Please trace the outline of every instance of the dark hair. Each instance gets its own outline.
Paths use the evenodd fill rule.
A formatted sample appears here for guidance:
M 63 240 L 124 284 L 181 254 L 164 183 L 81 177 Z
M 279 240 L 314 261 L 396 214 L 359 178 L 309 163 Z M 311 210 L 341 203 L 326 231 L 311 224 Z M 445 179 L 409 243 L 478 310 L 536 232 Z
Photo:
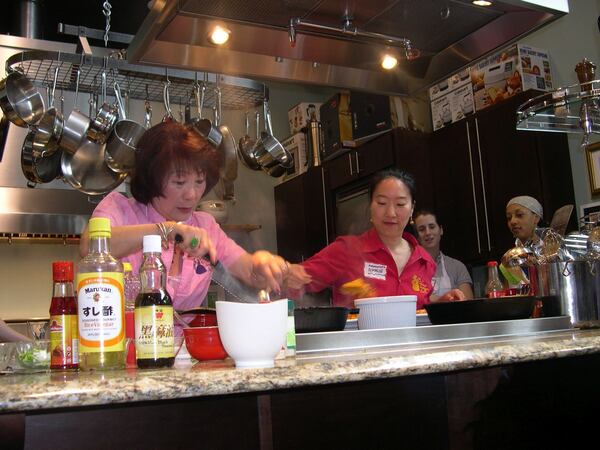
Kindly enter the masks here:
M 135 168 L 131 176 L 131 191 L 134 198 L 143 204 L 147 204 L 154 198 L 162 196 L 165 181 L 172 169 L 181 174 L 193 169 L 206 175 L 206 189 L 204 195 L 210 191 L 219 179 L 219 168 L 221 164 L 221 157 L 215 148 L 210 145 L 206 139 L 193 129 L 177 122 L 159 124 L 147 130 L 142 136 L 137 147 Z
M 413 218 L 415 219 L 420 216 L 429 215 L 433 215 L 438 226 L 442 227 L 442 224 L 437 214 L 431 210 L 427 209 L 424 208 L 419 210 L 414 213 L 413 214 Z
M 416 194 L 416 183 L 414 178 L 412 175 L 405 171 L 397 169 L 392 169 L 388 170 L 382 171 L 376 173 L 371 180 L 369 187 L 369 200 L 372 201 L 374 193 L 379 184 L 383 181 L 388 178 L 394 178 L 398 180 L 403 182 L 407 187 L 411 196 L 411 201 L 414 202 Z

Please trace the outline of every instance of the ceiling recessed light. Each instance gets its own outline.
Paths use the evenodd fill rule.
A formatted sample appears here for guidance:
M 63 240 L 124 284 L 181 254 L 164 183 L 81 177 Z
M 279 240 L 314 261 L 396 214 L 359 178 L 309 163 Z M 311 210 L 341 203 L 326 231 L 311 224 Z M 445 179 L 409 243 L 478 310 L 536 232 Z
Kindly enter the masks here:
M 214 27 L 209 36 L 209 40 L 216 45 L 222 45 L 226 43 L 229 39 L 231 31 L 230 30 L 219 25 Z
M 491 6 L 492 4 L 492 2 L 488 0 L 472 0 L 472 2 L 474 5 L 481 6 Z
M 390 70 L 397 66 L 398 62 L 397 58 L 389 54 L 386 54 L 382 59 L 381 64 L 382 68 L 387 69 L 385 70 Z

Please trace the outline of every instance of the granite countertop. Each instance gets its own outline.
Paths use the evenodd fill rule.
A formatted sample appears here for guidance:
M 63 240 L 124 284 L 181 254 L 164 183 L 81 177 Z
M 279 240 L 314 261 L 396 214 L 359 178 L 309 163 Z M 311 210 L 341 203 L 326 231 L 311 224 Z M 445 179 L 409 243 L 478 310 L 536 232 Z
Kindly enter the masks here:
M 264 369 L 236 369 L 231 359 L 193 364 L 189 361 L 177 362 L 173 369 L 143 370 L 134 369 L 100 372 L 21 374 L 0 375 L 0 413 L 99 405 L 264 391 L 423 374 L 440 373 L 521 362 L 600 353 L 600 330 L 567 330 L 519 337 L 502 337 L 393 347 L 355 351 L 310 354 L 278 360 L 274 368 Z

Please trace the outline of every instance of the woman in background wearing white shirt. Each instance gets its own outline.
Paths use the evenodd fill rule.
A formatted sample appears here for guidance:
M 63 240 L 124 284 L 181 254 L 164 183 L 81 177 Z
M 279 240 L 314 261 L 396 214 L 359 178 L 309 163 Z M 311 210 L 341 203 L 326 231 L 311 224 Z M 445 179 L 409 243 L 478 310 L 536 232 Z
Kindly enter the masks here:
M 440 249 L 441 238 L 443 234 L 443 230 L 442 226 L 438 224 L 436 216 L 433 212 L 425 210 L 420 210 L 414 216 L 414 225 L 417 232 L 419 241 L 422 247 L 424 247 L 437 264 L 436 272 L 432 280 L 432 284 L 433 288 L 432 295 L 440 296 L 452 289 L 460 289 L 464 294 L 466 299 L 473 299 L 472 279 L 468 271 L 463 263 L 442 253 Z

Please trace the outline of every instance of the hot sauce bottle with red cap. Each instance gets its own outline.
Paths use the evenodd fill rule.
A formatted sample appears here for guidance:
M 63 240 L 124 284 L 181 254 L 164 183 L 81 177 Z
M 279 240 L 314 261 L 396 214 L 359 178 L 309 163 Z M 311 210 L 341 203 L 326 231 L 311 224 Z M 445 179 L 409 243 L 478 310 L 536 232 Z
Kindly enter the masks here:
M 49 324 L 51 361 L 50 368 L 56 370 L 73 370 L 79 367 L 78 349 L 78 327 L 77 302 L 74 292 L 73 282 L 74 276 L 74 267 L 71 261 L 59 261 L 52 264 L 53 274 L 53 295 L 50 307 L 50 320 Z

